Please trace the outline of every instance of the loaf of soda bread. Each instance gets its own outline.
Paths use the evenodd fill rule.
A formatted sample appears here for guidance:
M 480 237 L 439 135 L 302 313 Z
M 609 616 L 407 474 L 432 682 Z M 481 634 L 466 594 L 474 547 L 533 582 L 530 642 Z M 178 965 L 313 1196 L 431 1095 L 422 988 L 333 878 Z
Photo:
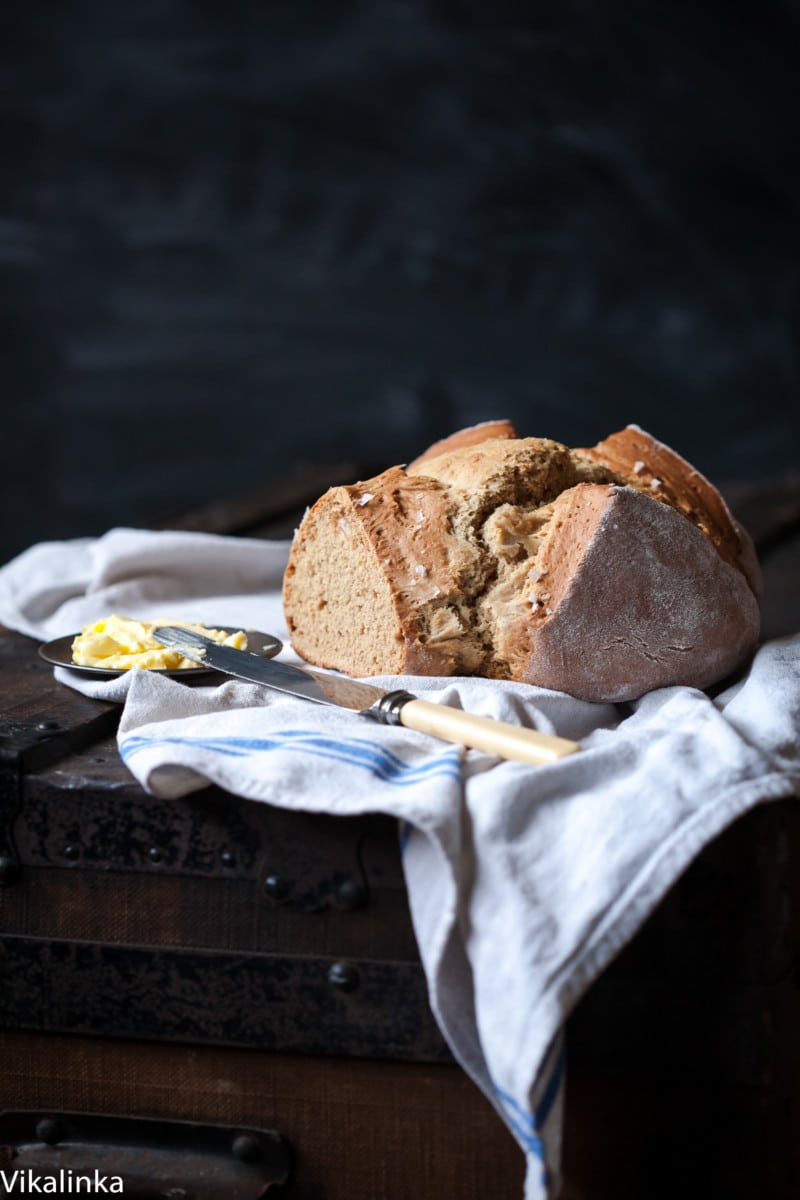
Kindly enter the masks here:
M 548 439 L 521 437 L 509 422 L 497 421 L 464 430 L 436 444 L 407 467 L 394 466 L 372 479 L 330 489 L 307 513 L 294 539 L 284 582 L 284 607 L 293 647 L 306 661 L 350 674 L 479 675 L 539 685 L 591 701 L 626 701 L 659 687 L 677 684 L 705 688 L 729 676 L 751 653 L 759 636 L 759 569 L 751 541 L 732 516 L 717 490 L 681 457 L 634 425 L 588 449 L 572 449 Z

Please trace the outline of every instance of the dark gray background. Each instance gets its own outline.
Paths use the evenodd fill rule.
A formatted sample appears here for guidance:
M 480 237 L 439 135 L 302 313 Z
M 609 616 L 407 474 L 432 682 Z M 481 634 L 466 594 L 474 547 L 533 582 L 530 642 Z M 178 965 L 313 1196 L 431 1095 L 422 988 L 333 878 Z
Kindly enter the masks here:
M 407 459 L 435 437 L 479 420 L 510 415 L 523 430 L 583 446 L 633 420 L 673 445 L 718 481 L 787 472 L 798 459 L 798 138 L 800 19 L 797 3 L 719 4 L 416 0 L 139 1 L 40 0 L 4 10 L 0 48 L 2 167 L 0 198 L 0 311 L 4 395 L 2 560 L 34 541 L 156 520 L 182 507 L 263 483 L 301 462 L 363 455 L 380 466 Z

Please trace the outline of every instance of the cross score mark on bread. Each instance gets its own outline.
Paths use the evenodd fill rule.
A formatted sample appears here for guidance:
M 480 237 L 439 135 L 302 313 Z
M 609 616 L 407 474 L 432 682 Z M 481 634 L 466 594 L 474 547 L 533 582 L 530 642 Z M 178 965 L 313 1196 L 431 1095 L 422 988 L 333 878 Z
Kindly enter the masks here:
M 749 537 L 735 522 L 718 492 L 680 456 L 633 425 L 589 449 L 572 450 L 548 439 L 518 437 L 512 424 L 500 420 L 462 431 L 432 447 L 407 467 L 393 467 L 371 480 L 329 490 L 306 515 L 294 541 L 284 583 L 284 607 L 295 650 L 308 661 L 352 674 L 481 675 L 536 684 L 592 701 L 623 701 L 670 683 L 705 687 L 728 676 L 754 648 L 759 632 L 759 569 Z

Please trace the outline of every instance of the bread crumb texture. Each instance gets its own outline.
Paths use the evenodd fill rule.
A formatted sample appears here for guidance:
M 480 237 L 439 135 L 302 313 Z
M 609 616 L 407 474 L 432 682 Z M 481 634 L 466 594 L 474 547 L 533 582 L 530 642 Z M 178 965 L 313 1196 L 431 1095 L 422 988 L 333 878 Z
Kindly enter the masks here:
M 572 450 L 549 439 L 518 437 L 509 422 L 489 422 L 445 439 L 405 468 L 396 466 L 367 481 L 329 490 L 307 513 L 294 540 L 284 581 L 284 608 L 294 648 L 307 661 L 358 676 L 402 673 L 436 675 L 475 674 L 536 684 L 594 701 L 630 700 L 655 687 L 678 684 L 706 687 L 730 674 L 754 648 L 759 630 L 758 565 L 748 535 L 737 526 L 716 490 L 684 460 L 634 425 L 589 449 Z

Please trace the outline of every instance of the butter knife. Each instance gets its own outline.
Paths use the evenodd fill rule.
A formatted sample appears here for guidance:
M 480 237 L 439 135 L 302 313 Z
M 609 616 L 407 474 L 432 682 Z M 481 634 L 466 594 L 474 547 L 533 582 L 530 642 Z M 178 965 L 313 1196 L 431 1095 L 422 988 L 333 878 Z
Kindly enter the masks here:
M 423 700 L 404 690 L 386 690 L 346 677 L 266 659 L 258 655 L 220 644 L 207 637 L 177 626 L 160 626 L 151 632 L 155 640 L 178 651 L 187 658 L 232 676 L 250 681 L 289 695 L 316 703 L 341 707 L 384 724 L 398 725 L 506 759 L 540 765 L 556 761 L 580 750 L 579 744 L 567 739 L 469 713 L 447 706 Z

